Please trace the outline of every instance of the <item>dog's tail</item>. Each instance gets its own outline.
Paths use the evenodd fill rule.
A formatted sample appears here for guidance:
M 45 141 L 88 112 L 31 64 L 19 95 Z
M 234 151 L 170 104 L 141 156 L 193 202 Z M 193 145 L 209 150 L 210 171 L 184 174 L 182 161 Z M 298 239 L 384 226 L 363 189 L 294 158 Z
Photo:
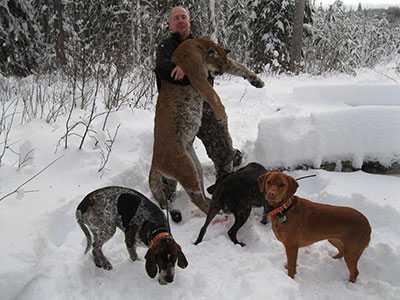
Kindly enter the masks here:
M 81 210 L 78 208 L 76 211 L 76 218 L 78 223 L 80 227 L 84 233 L 86 237 L 87 241 L 87 246 L 84 253 L 85 254 L 90 250 L 92 243 L 92 237 L 88 228 L 84 222 L 82 216 Z

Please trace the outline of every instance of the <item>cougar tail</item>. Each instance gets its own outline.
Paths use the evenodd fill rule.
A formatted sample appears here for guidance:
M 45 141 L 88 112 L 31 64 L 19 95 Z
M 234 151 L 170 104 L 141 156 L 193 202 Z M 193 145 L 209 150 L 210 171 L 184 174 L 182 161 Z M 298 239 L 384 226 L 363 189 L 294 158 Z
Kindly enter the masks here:
M 84 233 L 86 237 L 87 241 L 87 246 L 84 253 L 85 254 L 90 250 L 92 243 L 92 237 L 88 228 L 84 223 L 80 209 L 78 208 L 76 211 L 76 218 L 78 223 L 80 227 Z

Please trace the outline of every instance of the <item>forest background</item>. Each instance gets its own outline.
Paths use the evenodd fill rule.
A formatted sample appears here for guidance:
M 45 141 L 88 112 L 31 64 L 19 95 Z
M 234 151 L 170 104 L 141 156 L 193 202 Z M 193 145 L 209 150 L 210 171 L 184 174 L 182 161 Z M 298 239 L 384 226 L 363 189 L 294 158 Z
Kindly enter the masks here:
M 182 4 L 190 13 L 193 35 L 210 38 L 231 51 L 230 56 L 240 61 L 258 73 L 266 74 L 289 73 L 296 0 L 203 0 L 199 1 L 143 0 L 9 0 L 0 2 L 0 165 L 2 158 L 7 151 L 13 151 L 8 138 L 14 121 L 14 113 L 19 110 L 21 124 L 36 118 L 43 119 L 47 122 L 55 122 L 59 116 L 70 115 L 75 108 L 88 111 L 88 117 L 78 123 L 72 123 L 67 117 L 65 134 L 59 143 L 68 146 L 68 137 L 77 133 L 76 127 L 85 127 L 84 133 L 79 133 L 83 142 L 90 133 L 90 123 L 99 115 L 127 107 L 145 109 L 154 109 L 155 82 L 154 73 L 154 54 L 158 43 L 169 34 L 167 21 L 171 7 Z M 340 0 L 326 7 L 305 0 L 301 50 L 301 61 L 298 71 L 312 75 L 320 75 L 335 72 L 354 74 L 357 68 L 365 67 L 370 68 L 379 63 L 392 60 L 400 52 L 400 7 L 391 7 L 384 9 L 364 9 L 360 3 L 357 9 L 347 9 Z M 108 132 L 110 144 L 116 134 Z M 112 152 L 109 144 L 105 148 L 106 153 Z M 103 129 L 108 128 L 105 120 Z

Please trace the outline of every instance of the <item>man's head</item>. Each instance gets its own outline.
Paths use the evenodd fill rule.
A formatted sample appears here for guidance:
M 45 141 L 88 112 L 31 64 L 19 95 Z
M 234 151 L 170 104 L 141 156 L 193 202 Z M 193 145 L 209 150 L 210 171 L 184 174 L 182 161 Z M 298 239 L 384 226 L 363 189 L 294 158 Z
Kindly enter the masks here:
M 169 22 L 169 29 L 170 29 L 172 33 L 179 33 L 181 39 L 185 39 L 189 36 L 191 23 L 190 24 L 189 13 L 183 7 L 179 6 L 172 8 L 170 15 Z

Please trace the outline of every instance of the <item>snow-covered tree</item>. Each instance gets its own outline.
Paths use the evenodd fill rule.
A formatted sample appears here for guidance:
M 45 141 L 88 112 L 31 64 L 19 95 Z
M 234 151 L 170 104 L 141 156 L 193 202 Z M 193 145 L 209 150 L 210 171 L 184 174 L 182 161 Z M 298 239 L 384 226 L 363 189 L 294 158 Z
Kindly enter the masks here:
M 326 10 L 321 7 L 317 9 L 313 19 L 313 25 L 308 27 L 312 34 L 305 40 L 305 71 L 310 73 L 319 74 L 332 71 L 341 72 L 353 73 L 356 67 L 371 67 L 396 51 L 400 37 L 400 28 L 391 26 L 385 18 L 378 18 L 371 16 L 366 16 L 355 11 L 346 11 L 341 1 L 336 3 Z
M 43 42 L 43 38 L 42 31 L 39 24 L 40 8 L 39 11 L 35 0 L 9 0 L 0 2 L 0 71 L 4 74 L 10 74 L 24 76 L 33 72 L 36 67 L 40 65 L 43 54 L 46 48 Z

